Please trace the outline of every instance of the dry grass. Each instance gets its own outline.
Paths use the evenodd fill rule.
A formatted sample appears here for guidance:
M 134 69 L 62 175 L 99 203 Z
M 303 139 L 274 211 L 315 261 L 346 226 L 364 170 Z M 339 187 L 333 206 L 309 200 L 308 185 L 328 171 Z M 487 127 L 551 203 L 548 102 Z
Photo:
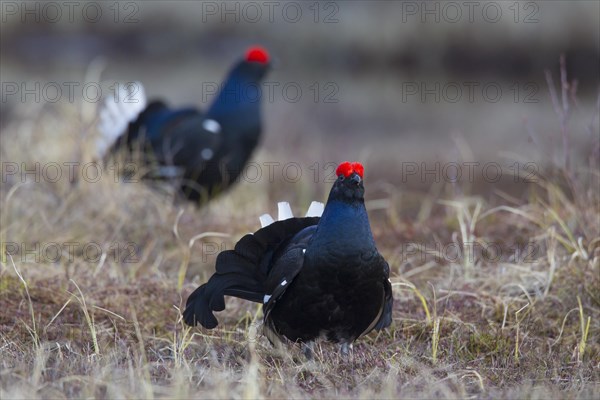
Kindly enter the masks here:
M 125 183 L 106 173 L 99 182 L 71 181 L 24 183 L 17 176 L 6 180 L 0 189 L 2 258 L 0 266 L 0 394 L 1 398 L 299 398 L 303 397 L 380 398 L 600 398 L 600 212 L 597 185 L 599 174 L 597 159 L 587 171 L 571 170 L 565 180 L 551 174 L 518 198 L 490 203 L 488 193 L 478 197 L 446 196 L 446 190 L 412 194 L 420 199 L 421 207 L 408 214 L 400 203 L 402 187 L 390 187 L 385 198 L 369 198 L 371 221 L 381 253 L 390 261 L 396 298 L 391 329 L 359 340 L 348 360 L 340 357 L 335 346 L 323 343 L 316 347 L 316 360 L 307 362 L 298 348 L 273 349 L 259 332 L 260 310 L 256 305 L 230 298 L 217 330 L 209 331 L 184 327 L 179 314 L 187 295 L 213 271 L 216 246 L 229 247 L 242 235 L 257 228 L 260 213 L 273 210 L 273 201 L 281 190 L 277 182 L 243 183 L 202 210 L 173 199 L 169 191 L 137 183 Z M 31 110 L 39 119 L 13 122 L 2 133 L 2 162 L 25 163 L 91 159 L 78 138 L 90 123 L 79 109 Z M 301 182 L 289 197 L 297 210 L 308 204 L 311 183 Z M 57 259 L 40 254 L 46 243 L 79 243 Z M 12 242 L 33 250 L 33 255 L 9 251 Z M 494 242 L 501 253 L 495 258 L 481 249 Z M 83 250 L 87 242 L 102 250 L 92 257 Z M 270 155 L 259 153 L 258 159 L 285 159 L 286 154 Z M 456 252 L 443 251 L 449 243 Z

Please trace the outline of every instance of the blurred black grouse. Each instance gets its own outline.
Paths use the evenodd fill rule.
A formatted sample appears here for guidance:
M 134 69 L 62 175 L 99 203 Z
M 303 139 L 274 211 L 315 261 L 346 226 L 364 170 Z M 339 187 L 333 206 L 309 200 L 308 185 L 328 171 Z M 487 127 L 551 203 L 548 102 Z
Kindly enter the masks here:
M 234 65 L 214 102 L 204 114 L 196 108 L 171 109 L 160 101 L 154 101 L 147 105 L 143 87 L 136 81 L 123 86 L 116 96 L 107 98 L 100 113 L 99 136 L 97 147 L 101 157 L 125 146 L 131 152 L 138 146 L 143 150 L 145 166 L 158 165 L 149 176 L 159 178 L 180 178 L 182 191 L 187 198 L 196 201 L 204 201 L 224 190 L 237 179 L 258 143 L 261 132 L 260 95 L 260 83 L 270 68 L 269 54 L 259 46 L 248 49 L 244 58 Z
M 374 329 L 379 330 L 391 325 L 393 300 L 388 265 L 376 248 L 364 203 L 363 166 L 358 163 L 343 162 L 337 169 L 337 179 L 333 186 L 321 217 L 314 217 L 314 202 L 305 218 L 293 218 L 290 211 L 287 219 L 274 222 L 268 215 L 261 217 L 261 222 L 273 222 L 253 234 L 245 235 L 232 250 L 224 251 L 217 256 L 215 274 L 189 296 L 183 318 L 188 325 L 200 324 L 210 330 L 219 324 L 212 311 L 221 311 L 225 309 L 224 295 L 263 303 L 265 333 L 271 339 L 283 336 L 294 342 L 309 343 L 320 337 L 342 344 L 342 352 L 347 352 L 348 344 Z

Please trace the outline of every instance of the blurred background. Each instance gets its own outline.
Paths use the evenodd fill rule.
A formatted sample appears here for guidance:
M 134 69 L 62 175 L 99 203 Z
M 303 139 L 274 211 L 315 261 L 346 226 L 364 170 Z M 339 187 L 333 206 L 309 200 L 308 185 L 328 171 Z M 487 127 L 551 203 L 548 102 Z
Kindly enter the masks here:
M 128 1 L 0 1 L 0 37 L 0 325 L 2 377 L 0 397 L 139 398 L 225 397 L 490 398 L 598 398 L 599 310 L 600 221 L 599 176 L 600 1 L 588 1 Z M 258 316 L 256 305 L 228 298 L 219 330 L 199 337 L 182 328 L 179 312 L 190 292 L 214 273 L 216 255 L 259 227 L 258 215 L 277 213 L 276 201 L 288 201 L 296 215 L 303 215 L 312 200 L 326 201 L 337 162 L 360 161 L 365 165 L 366 208 L 378 249 L 389 263 L 395 298 L 393 329 L 358 343 L 352 365 L 330 357 L 321 369 L 277 357 L 245 333 Z M 149 98 L 160 98 L 172 106 L 208 107 L 228 70 L 251 45 L 266 47 L 277 63 L 262 84 L 263 135 L 247 175 L 233 188 L 201 208 L 179 199 L 159 184 L 130 184 L 108 163 L 97 181 L 91 155 L 101 98 L 115 94 L 115 83 L 141 81 Z M 561 54 L 564 58 L 566 90 L 561 91 Z M 77 164 L 75 180 L 69 178 L 68 163 Z
M 570 116 L 572 162 L 585 161 L 578 152 L 589 150 L 589 139 L 597 140 L 597 107 L 600 63 L 599 46 L 600 4 L 596 1 L 452 2 L 374 1 L 332 2 L 259 1 L 239 2 L 135 2 L 2 2 L 1 57 L 3 127 L 13 120 L 62 103 L 86 103 L 93 109 L 99 96 L 82 93 L 86 80 L 119 81 L 142 81 L 150 98 L 161 98 L 173 105 L 194 105 L 204 108 L 214 99 L 214 84 L 220 84 L 229 67 L 252 44 L 265 46 L 278 62 L 263 86 L 264 136 L 258 158 L 300 162 L 301 166 L 360 158 L 374 174 L 387 174 L 391 182 L 420 185 L 422 176 L 402 176 L 398 162 L 496 162 L 508 169 L 516 162 L 559 163 L 562 156 L 560 127 L 550 99 L 545 71 L 550 70 L 560 97 L 559 56 L 565 54 L 569 80 L 577 79 L 577 102 Z M 70 86 L 75 97 L 70 99 Z

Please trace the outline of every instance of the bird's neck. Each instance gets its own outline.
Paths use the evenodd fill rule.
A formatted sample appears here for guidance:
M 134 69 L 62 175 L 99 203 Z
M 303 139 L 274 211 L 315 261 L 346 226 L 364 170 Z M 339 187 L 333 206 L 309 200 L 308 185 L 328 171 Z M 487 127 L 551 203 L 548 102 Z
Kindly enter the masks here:
M 367 213 L 364 205 L 364 201 L 360 200 L 355 200 L 351 202 L 330 199 L 327 204 L 319 222 L 317 229 L 312 239 L 311 246 L 321 249 L 327 248 L 332 249 L 337 249 L 345 255 L 352 257 L 360 256 L 371 252 L 376 249 L 374 239 L 371 231 Z
M 254 131 L 260 129 L 260 102 L 261 92 L 260 83 L 234 70 L 229 76 L 215 100 L 207 112 L 206 116 L 219 122 L 224 131 L 239 135 L 250 134 Z

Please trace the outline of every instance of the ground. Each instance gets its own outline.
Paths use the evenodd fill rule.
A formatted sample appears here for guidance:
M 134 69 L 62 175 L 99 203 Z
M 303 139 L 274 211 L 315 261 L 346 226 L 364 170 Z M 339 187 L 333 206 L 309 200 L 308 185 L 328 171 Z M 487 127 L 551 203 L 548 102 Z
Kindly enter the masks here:
M 216 254 L 259 226 L 258 215 L 276 211 L 276 200 L 289 200 L 296 214 L 306 209 L 311 199 L 323 200 L 330 184 L 324 176 L 314 180 L 308 169 L 299 182 L 249 178 L 202 209 L 184 202 L 162 185 L 128 181 L 105 165 L 98 181 L 82 166 L 91 159 L 80 139 L 92 124 L 81 108 L 60 105 L 49 109 L 33 109 L 25 119 L 8 124 L 3 130 L 3 170 L 0 203 L 2 210 L 0 282 L 0 393 L 2 398 L 290 398 L 600 398 L 600 217 L 597 155 L 591 142 L 589 162 L 565 168 L 548 163 L 526 184 L 489 187 L 443 181 L 425 188 L 402 185 L 394 165 L 384 166 L 372 157 L 365 164 L 366 203 L 377 246 L 390 264 L 395 300 L 391 327 L 358 340 L 348 358 L 340 356 L 336 344 L 318 343 L 314 360 L 307 360 L 299 347 L 289 343 L 274 349 L 261 333 L 261 306 L 228 297 L 226 310 L 218 315 L 220 326 L 212 331 L 184 326 L 180 313 L 188 294 L 213 273 Z M 80 161 L 72 180 L 65 174 L 54 180 L 49 165 L 75 159 Z M 261 150 L 254 156 L 257 162 L 294 159 L 286 151 Z M 23 178 L 20 172 L 26 169 L 34 172 Z

